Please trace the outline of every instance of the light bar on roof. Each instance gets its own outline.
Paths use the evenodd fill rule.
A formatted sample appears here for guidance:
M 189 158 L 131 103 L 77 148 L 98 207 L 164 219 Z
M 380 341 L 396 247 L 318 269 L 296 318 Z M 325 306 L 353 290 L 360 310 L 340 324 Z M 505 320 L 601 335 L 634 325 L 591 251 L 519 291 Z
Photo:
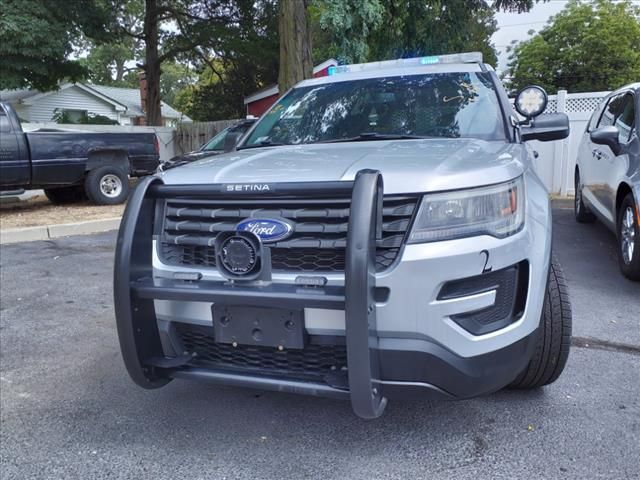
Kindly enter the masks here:
M 349 73 L 380 69 L 390 69 L 441 64 L 474 63 L 483 63 L 482 52 L 468 52 L 466 53 L 418 57 L 383 61 L 348 65 L 334 66 L 328 68 L 328 75 L 333 75 L 343 73 Z

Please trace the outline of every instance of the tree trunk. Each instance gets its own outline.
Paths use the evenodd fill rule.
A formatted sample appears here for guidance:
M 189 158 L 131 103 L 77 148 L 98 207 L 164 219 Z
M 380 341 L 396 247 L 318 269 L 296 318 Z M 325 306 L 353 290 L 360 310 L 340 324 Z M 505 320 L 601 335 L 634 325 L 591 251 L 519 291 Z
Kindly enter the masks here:
M 312 77 L 313 73 L 311 50 L 311 33 L 307 13 L 307 0 L 280 0 L 279 5 L 280 62 L 279 73 L 279 90 L 280 96 L 298 82 L 304 79 Z
M 152 126 L 162 126 L 162 119 L 160 99 L 160 87 L 161 63 L 159 57 L 159 16 L 157 0 L 146 0 L 145 16 L 144 23 L 145 47 L 145 64 L 144 68 L 146 76 L 147 85 L 146 100 L 146 124 Z
M 118 84 L 123 81 L 125 69 L 125 61 L 122 59 L 117 58 L 115 59 L 116 69 L 116 78 L 115 80 Z

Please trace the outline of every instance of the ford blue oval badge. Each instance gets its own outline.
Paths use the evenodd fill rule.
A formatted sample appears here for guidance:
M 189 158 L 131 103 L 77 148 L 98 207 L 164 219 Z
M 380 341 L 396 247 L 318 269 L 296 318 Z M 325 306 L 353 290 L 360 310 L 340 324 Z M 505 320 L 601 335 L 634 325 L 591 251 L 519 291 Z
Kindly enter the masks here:
M 266 219 L 258 219 L 250 218 L 242 221 L 236 225 L 236 231 L 245 231 L 253 233 L 256 235 L 265 243 L 277 242 L 285 239 L 289 237 L 293 234 L 293 225 L 286 220 Z

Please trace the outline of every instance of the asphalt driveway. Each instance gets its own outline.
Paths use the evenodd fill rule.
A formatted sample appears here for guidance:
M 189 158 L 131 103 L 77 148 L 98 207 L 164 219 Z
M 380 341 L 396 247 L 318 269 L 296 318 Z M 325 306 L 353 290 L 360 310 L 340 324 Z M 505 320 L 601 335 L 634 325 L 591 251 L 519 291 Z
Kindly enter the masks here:
M 60 479 L 161 479 L 312 478 L 325 479 L 430 478 L 486 479 L 541 478 L 639 478 L 640 438 L 640 284 L 629 282 L 618 274 L 613 236 L 600 225 L 576 225 L 569 210 L 555 209 L 555 252 L 565 269 L 574 305 L 574 345 L 564 374 L 554 385 L 533 393 L 506 391 L 465 402 L 391 402 L 383 418 L 367 422 L 354 417 L 347 403 L 276 393 L 264 393 L 177 380 L 157 391 L 144 391 L 129 381 L 121 361 L 114 324 L 111 285 L 115 233 L 6 246 L 0 249 L 0 478 L 5 479 L 51 478 Z

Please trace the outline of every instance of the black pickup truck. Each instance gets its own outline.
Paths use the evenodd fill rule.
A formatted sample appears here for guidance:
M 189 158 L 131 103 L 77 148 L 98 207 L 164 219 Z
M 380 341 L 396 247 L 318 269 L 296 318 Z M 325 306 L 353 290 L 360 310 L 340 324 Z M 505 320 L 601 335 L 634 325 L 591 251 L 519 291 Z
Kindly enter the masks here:
M 44 189 L 46 196 L 54 203 L 68 203 L 88 198 L 96 204 L 116 204 L 125 201 L 129 192 L 129 176 L 136 177 L 154 173 L 159 165 L 159 145 L 155 133 L 105 133 L 44 129 L 27 133 L 23 132 L 19 118 L 11 106 L 0 102 L 0 193 L 23 189 Z

